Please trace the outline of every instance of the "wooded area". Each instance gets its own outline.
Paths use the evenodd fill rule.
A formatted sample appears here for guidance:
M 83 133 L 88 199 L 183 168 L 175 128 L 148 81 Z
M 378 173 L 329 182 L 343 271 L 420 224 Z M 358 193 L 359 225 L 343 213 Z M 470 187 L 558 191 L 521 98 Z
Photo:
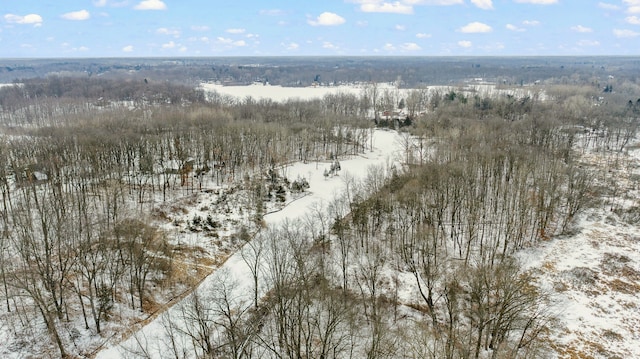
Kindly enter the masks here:
M 228 238 L 238 251 L 244 244 L 244 259 L 252 270 L 254 293 L 250 302 L 228 295 L 236 283 L 223 281 L 207 297 L 194 295 L 180 304 L 181 316 L 163 315 L 167 338 L 166 357 L 241 358 L 538 358 L 549 352 L 547 333 L 554 320 L 544 293 L 516 259 L 517 251 L 573 230 L 574 220 L 586 207 L 605 206 L 615 211 L 620 187 L 610 170 L 636 136 L 640 114 L 640 85 L 633 79 L 608 79 L 613 90 L 604 92 L 600 83 L 546 85 L 535 90 L 546 97 L 504 95 L 485 97 L 452 87 L 445 91 L 412 90 L 407 98 L 388 98 L 372 84 L 359 96 L 342 94 L 311 100 L 234 99 L 170 82 L 138 78 L 129 80 L 53 76 L 23 80 L 0 89 L 0 187 L 2 192 L 0 254 L 2 311 L 0 329 L 12 335 L 11 350 L 40 356 L 91 357 L 105 341 L 125 336 L 126 330 L 194 286 L 205 273 L 196 271 L 198 251 L 175 242 L 155 221 L 165 215 L 159 208 L 213 188 L 233 188 L 251 199 L 244 204 L 226 203 L 250 214 L 251 221 L 238 226 Z M 363 183 L 349 183 L 347 191 L 307 221 L 265 229 L 262 220 L 267 202 L 305 190 L 301 179 L 286 179 L 286 167 L 294 162 L 338 163 L 340 159 L 367 152 L 376 124 L 401 131 L 402 164 L 373 170 Z M 378 109 L 406 107 L 409 121 L 379 122 Z M 601 153 L 605 166 L 585 162 L 582 156 L 588 152 Z M 192 227 L 216 229 L 214 219 L 193 220 Z M 401 302 L 398 292 L 414 287 L 414 298 Z M 142 343 L 135 355 L 154 356 Z M 74 326 L 81 320 L 83 332 Z

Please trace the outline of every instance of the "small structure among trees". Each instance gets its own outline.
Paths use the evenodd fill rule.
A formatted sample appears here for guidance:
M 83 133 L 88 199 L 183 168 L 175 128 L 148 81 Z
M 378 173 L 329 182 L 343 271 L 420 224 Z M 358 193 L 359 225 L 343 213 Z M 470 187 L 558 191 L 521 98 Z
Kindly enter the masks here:
M 333 176 L 337 175 L 337 172 L 341 170 L 341 166 L 339 161 L 336 159 L 333 163 L 332 161 L 330 168 L 325 170 L 323 174 L 325 178 L 328 178 L 329 176 Z

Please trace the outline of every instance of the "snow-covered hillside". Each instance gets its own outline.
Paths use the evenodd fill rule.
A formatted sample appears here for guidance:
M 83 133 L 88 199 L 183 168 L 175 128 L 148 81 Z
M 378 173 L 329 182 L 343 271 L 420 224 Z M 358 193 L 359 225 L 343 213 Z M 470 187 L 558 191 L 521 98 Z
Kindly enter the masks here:
M 597 170 L 610 172 L 616 179 L 614 186 L 618 186 L 619 197 L 600 201 L 597 206 L 586 211 L 577 221 L 570 235 L 552 238 L 520 253 L 523 264 L 536 274 L 537 284 L 550 296 L 557 322 L 552 324 L 551 345 L 557 352 L 559 358 L 640 358 L 640 262 L 640 149 L 633 147 L 627 152 L 620 153 L 617 162 L 608 164 L 603 159 L 604 153 L 589 153 L 584 156 L 584 160 L 596 166 Z

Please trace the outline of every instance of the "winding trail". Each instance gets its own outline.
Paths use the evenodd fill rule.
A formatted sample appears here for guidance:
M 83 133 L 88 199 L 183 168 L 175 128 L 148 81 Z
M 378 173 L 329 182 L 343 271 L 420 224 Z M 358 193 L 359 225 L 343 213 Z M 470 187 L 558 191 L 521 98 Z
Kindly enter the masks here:
M 268 214 L 264 218 L 268 227 L 275 228 L 286 221 L 301 219 L 319 210 L 326 211 L 328 202 L 335 197 L 344 192 L 346 184 L 343 178 L 348 177 L 358 181 L 366 177 L 370 167 L 395 163 L 401 156 L 400 136 L 396 131 L 377 130 L 373 131 L 373 151 L 368 150 L 363 154 L 341 161 L 341 168 L 340 175 L 328 178 L 323 177 L 327 163 L 296 163 L 286 169 L 287 178 L 306 177 L 310 185 L 310 195 L 301 198 L 291 203 L 280 211 Z M 121 342 L 106 344 L 103 350 L 97 353 L 96 358 L 102 359 L 123 358 L 129 357 L 141 347 L 145 347 L 145 355 L 155 358 L 167 355 L 166 332 L 163 321 L 162 315 L 156 315 L 143 323 L 142 327 L 134 329 L 133 333 Z M 200 293 L 205 293 L 209 291 L 218 283 L 231 280 L 235 285 L 232 290 L 234 297 L 245 297 L 250 301 L 253 289 L 251 271 L 242 258 L 242 249 L 229 257 L 220 268 L 216 270 L 203 280 L 195 290 Z M 193 294 L 191 292 L 178 300 L 172 302 L 165 312 L 169 314 L 180 315 L 179 304 L 189 299 Z

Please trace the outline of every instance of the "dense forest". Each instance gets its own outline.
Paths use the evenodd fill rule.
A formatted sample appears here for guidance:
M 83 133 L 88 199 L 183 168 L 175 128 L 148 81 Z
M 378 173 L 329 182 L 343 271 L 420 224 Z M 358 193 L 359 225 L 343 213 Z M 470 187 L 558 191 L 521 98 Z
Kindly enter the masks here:
M 634 77 L 611 77 L 604 65 L 593 67 L 589 75 L 556 66 L 523 74 L 520 60 L 500 74 L 495 68 L 484 77 L 510 79 L 501 85 L 541 80 L 544 97 L 503 94 L 487 97 L 455 87 L 427 92 L 416 85 L 431 80 L 401 63 L 379 74 L 381 82 L 400 78 L 412 89 L 407 97 L 379 107 L 384 100 L 374 83 L 342 64 L 334 66 L 346 69 L 325 74 L 312 63 L 299 68 L 297 80 L 276 68 L 217 65 L 205 76 L 186 61 L 128 77 L 60 75 L 26 77 L 0 89 L 0 186 L 3 198 L 0 209 L 1 331 L 9 344 L 0 351 L 45 357 L 92 357 L 107 343 L 114 346 L 134 324 L 160 314 L 180 296 L 181 316 L 163 316 L 167 339 L 164 357 L 243 358 L 536 358 L 549 356 L 555 349 L 549 336 L 555 321 L 546 294 L 517 258 L 518 251 L 575 231 L 575 219 L 588 208 L 601 207 L 617 212 L 623 185 L 614 177 L 622 155 L 636 137 L 640 114 L 640 85 Z M 295 162 L 329 163 L 337 172 L 339 161 L 371 150 L 374 131 L 382 127 L 397 132 L 402 151 L 398 164 L 374 169 L 363 182 L 348 183 L 345 193 L 331 200 L 328 209 L 302 223 L 292 222 L 273 229 L 262 220 L 271 203 L 285 202 L 308 190 L 304 178 L 287 178 L 286 167 Z M 216 190 L 217 206 L 246 218 L 220 236 L 220 223 L 212 216 L 174 225 L 215 238 L 228 254 L 241 250 L 254 276 L 252 301 L 242 301 L 230 295 L 234 283 L 221 281 L 207 296 L 192 292 L 202 278 L 214 271 L 220 251 L 179 242 L 158 224 L 199 196 Z M 319 74 L 333 82 L 371 82 L 361 95 L 341 94 L 310 100 L 235 99 L 216 94 L 206 94 L 187 82 L 157 80 L 173 71 L 189 79 L 248 82 L 260 79 L 288 85 Z M 405 108 L 409 114 L 404 121 L 380 121 L 376 111 L 389 106 Z M 456 60 L 470 69 L 483 70 L 487 60 Z M 156 357 L 142 342 L 131 356 Z M 605 166 L 584 161 L 585 153 L 599 153 Z M 398 293 L 411 289 L 410 300 Z

